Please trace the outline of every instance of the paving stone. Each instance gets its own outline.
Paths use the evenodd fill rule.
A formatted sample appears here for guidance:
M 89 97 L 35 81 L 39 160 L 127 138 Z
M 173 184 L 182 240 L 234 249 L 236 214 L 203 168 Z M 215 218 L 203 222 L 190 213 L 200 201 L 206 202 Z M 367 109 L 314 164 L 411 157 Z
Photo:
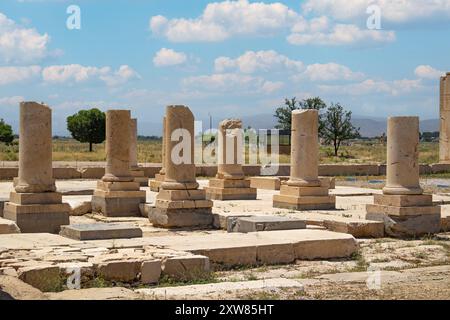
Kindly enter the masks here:
M 46 296 L 38 289 L 22 281 L 16 277 L 4 275 L 0 275 L 0 300 L 45 300 Z
M 269 279 L 250 281 L 232 282 L 225 282 L 210 284 L 193 285 L 180 287 L 172 287 L 149 289 L 139 289 L 134 291 L 151 299 L 201 299 L 206 297 L 209 299 L 216 299 L 225 294 L 229 295 L 233 293 L 237 294 L 247 292 L 252 292 L 271 291 L 291 288 L 296 289 L 301 292 L 305 289 L 302 284 L 297 280 L 281 278 Z
M 61 280 L 60 271 L 58 267 L 50 264 L 37 264 L 39 265 L 28 267 L 18 269 L 19 279 L 32 286 L 44 292 L 55 291 L 59 289 L 61 285 Z
M 0 235 L 0 243 L 3 248 L 8 249 L 33 250 L 33 249 L 49 247 L 64 246 L 79 244 L 79 242 L 74 240 L 69 239 L 58 235 L 49 234 L 45 233 L 38 233 L 36 234 L 18 234 Z
M 227 232 L 239 232 L 244 233 L 262 231 L 286 230 L 299 229 L 305 229 L 306 225 L 305 221 L 285 217 L 271 216 L 259 216 L 243 217 L 239 217 L 235 219 L 230 219 L 227 228 Z
M 96 269 L 99 276 L 104 279 L 109 281 L 132 282 L 136 280 L 141 270 L 141 266 L 142 262 L 138 260 L 120 260 L 116 261 L 112 261 L 100 263 L 94 265 Z
M 136 226 L 118 223 L 95 223 L 93 224 L 78 224 L 66 226 L 62 226 L 60 234 L 62 236 L 77 240 L 89 240 L 110 239 L 131 238 L 135 238 L 142 237 L 142 230 Z
M 162 265 L 161 260 L 148 260 L 150 261 L 145 261 L 142 263 L 141 272 L 141 282 L 144 284 L 153 284 L 158 283 L 162 270 Z
M 199 255 L 188 255 L 186 256 L 181 256 L 171 257 L 163 261 L 162 270 L 162 274 L 170 277 L 171 278 L 182 280 L 187 280 L 196 279 L 204 275 L 210 271 L 210 267 L 209 258 L 205 256 Z
M 140 294 L 134 293 L 132 290 L 120 287 L 113 287 L 109 288 L 93 288 L 77 290 L 67 290 L 62 292 L 54 293 L 46 293 L 45 296 L 47 299 L 54 300 L 135 300 L 140 298 Z

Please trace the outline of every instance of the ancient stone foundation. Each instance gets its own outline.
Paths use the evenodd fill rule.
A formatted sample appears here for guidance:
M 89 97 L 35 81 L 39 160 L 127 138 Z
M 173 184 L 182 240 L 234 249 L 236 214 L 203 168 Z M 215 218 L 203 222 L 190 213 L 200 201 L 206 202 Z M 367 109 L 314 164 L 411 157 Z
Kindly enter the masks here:
M 244 150 L 243 145 L 242 122 L 239 120 L 228 119 L 221 122 L 219 126 L 218 135 L 218 172 L 215 179 L 210 179 L 209 186 L 205 188 L 207 199 L 220 200 L 255 200 L 257 196 L 257 190 L 250 187 L 250 180 L 245 178 L 242 168 L 242 154 Z
M 140 191 L 140 185 L 131 174 L 130 165 L 130 153 L 129 149 L 130 129 L 130 111 L 126 110 L 108 110 L 106 116 L 106 145 L 107 161 L 106 172 L 101 181 L 97 181 L 97 187 L 92 198 L 92 211 L 107 216 L 115 217 L 136 216 L 140 216 L 140 211 L 139 204 L 145 203 L 146 197 L 145 191 Z
M 329 183 L 320 180 L 318 176 L 318 111 L 314 110 L 297 110 L 292 112 L 292 132 L 291 155 L 291 173 L 290 178 L 287 182 L 283 182 L 280 189 L 280 194 L 273 197 L 273 206 L 279 208 L 283 208 L 295 210 L 323 210 L 335 208 L 335 196 L 329 195 Z
M 196 169 L 193 161 L 194 157 L 194 118 L 192 113 L 187 106 L 168 106 L 166 109 L 165 128 L 165 161 L 164 166 L 165 170 L 164 179 L 160 187 L 160 190 L 156 198 L 155 207 L 149 208 L 149 218 L 153 225 L 169 228 L 186 227 L 212 227 L 213 221 L 212 208 L 213 204 L 211 200 L 206 200 L 205 190 L 198 189 L 199 186 L 196 180 Z
M 366 219 L 371 220 L 384 221 L 386 234 L 395 237 L 406 237 L 437 233 L 440 229 L 440 206 L 433 206 L 432 195 L 424 195 L 419 183 L 418 147 L 419 143 L 419 117 L 390 117 L 388 122 L 387 165 L 387 182 L 382 195 L 375 195 L 373 204 L 366 205 Z
M 9 202 L 5 203 L 4 218 L 15 221 L 22 233 L 58 233 L 62 225 L 68 225 L 70 206 L 62 201 L 62 195 L 56 191 L 56 187 L 52 174 L 52 137 L 51 110 L 48 106 L 32 102 L 22 102 L 20 106 L 19 171 L 19 176 L 14 182 L 14 190 L 10 195 Z
M 137 119 L 131 119 L 130 124 L 130 166 L 131 174 L 134 178 L 134 181 L 139 183 L 141 187 L 142 186 L 147 186 L 149 178 L 145 177 L 145 173 L 143 168 L 139 167 L 138 163 L 137 146 Z

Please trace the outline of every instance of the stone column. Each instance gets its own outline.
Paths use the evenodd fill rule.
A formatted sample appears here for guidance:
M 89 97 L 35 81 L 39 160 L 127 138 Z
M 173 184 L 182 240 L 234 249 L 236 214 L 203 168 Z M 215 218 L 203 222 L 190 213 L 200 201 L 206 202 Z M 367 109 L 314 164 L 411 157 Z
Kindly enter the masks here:
M 257 196 L 257 190 L 250 187 L 250 180 L 246 179 L 242 167 L 244 146 L 243 142 L 242 121 L 235 119 L 228 119 L 223 121 L 219 124 L 218 135 L 218 172 L 215 179 L 210 179 L 208 187 L 205 187 L 207 199 L 222 200 L 255 200 Z
M 19 176 L 14 182 L 14 190 L 10 194 L 10 201 L 5 203 L 4 218 L 15 221 L 22 233 L 59 233 L 62 225 L 68 225 L 70 206 L 66 203 L 62 203 L 62 195 L 56 191 L 52 167 L 52 139 L 51 110 L 48 106 L 34 102 L 21 102 L 20 107 L 19 169 Z
M 28 193 L 51 192 L 55 191 L 56 189 L 52 171 L 52 129 L 51 110 L 48 106 L 32 102 L 22 102 L 20 105 L 20 122 L 19 145 L 19 176 L 16 183 L 15 190 L 20 193 Z
M 318 174 L 318 149 L 319 145 L 318 134 L 318 110 L 294 110 L 292 114 L 291 155 L 291 172 L 290 179 L 282 184 L 280 188 L 280 195 L 273 195 L 273 206 L 279 208 L 284 208 L 294 210 L 329 210 L 335 208 L 335 196 L 329 194 L 330 182 L 324 179 L 322 184 L 319 179 Z
M 446 164 L 450 164 L 450 71 L 446 75 L 440 78 L 440 163 Z
M 419 117 L 392 117 L 388 119 L 387 142 L 387 182 L 382 194 L 374 194 L 374 204 L 366 204 L 366 220 L 384 221 L 384 233 L 393 237 L 415 237 L 439 232 L 441 221 L 440 206 L 433 205 L 432 194 L 423 194 L 419 181 L 419 153 L 418 149 L 419 143 Z
M 218 137 L 218 171 L 217 178 L 221 179 L 240 180 L 244 178 L 244 173 L 242 169 L 243 136 L 242 133 L 242 121 L 235 119 L 228 119 L 223 121 L 219 124 Z
M 320 186 L 320 182 L 318 178 L 318 148 L 319 144 L 318 135 L 318 110 L 296 110 L 292 112 L 291 155 L 291 171 L 290 180 L 286 183 L 290 186 Z
M 176 190 L 197 189 L 199 185 L 196 180 L 196 168 L 194 162 L 194 116 L 187 106 L 177 105 L 175 106 L 168 106 L 166 110 L 165 147 L 165 179 L 161 186 L 164 190 Z
M 129 110 L 108 110 L 106 114 L 106 153 L 107 163 L 104 177 L 101 179 L 105 182 L 126 182 L 133 181 L 130 170 L 130 146 L 129 142 L 130 134 L 130 123 L 131 119 Z
M 418 149 L 419 145 L 419 117 L 390 117 L 388 120 L 387 156 L 387 181 L 386 186 L 383 190 L 383 194 L 398 195 L 419 195 L 423 193 L 422 189 L 419 182 L 419 153 Z
M 106 154 L 107 160 L 106 173 L 101 180 L 97 182 L 97 187 L 94 192 L 92 199 L 92 211 L 107 216 L 114 217 L 141 216 L 140 204 L 145 203 L 146 199 L 146 192 L 140 190 L 140 183 L 136 181 L 130 169 L 130 155 L 131 119 L 129 110 L 108 110 L 106 114 Z
M 180 105 L 166 107 L 165 130 L 164 134 L 165 138 L 165 173 L 163 182 L 156 197 L 155 206 L 147 207 L 149 219 L 154 226 L 159 226 L 168 228 L 177 227 L 198 227 L 202 226 L 209 227 L 213 224 L 212 208 L 213 204 L 212 201 L 206 199 L 206 194 L 204 189 L 198 189 L 198 184 L 196 180 L 196 168 L 194 162 L 194 116 L 187 106 Z
M 130 141 L 129 141 L 130 167 L 132 170 L 138 168 L 138 164 L 137 145 L 137 119 L 131 119 L 130 122 Z

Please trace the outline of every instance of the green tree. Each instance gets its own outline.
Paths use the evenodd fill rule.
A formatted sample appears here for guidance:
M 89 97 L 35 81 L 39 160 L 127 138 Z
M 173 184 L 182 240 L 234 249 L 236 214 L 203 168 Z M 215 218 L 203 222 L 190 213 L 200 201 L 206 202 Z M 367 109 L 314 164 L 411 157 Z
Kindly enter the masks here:
M 320 112 L 328 106 L 325 103 L 321 98 L 317 97 L 305 99 L 301 101 L 297 101 L 295 97 L 291 99 L 285 99 L 285 102 L 284 106 L 277 108 L 274 116 L 278 119 L 278 123 L 276 126 L 277 129 L 287 130 L 291 130 L 291 125 L 292 117 L 291 119 L 292 111 L 300 109 L 314 109 L 319 111 L 319 135 L 321 135 L 324 125 L 323 116 L 324 115 Z
M 0 141 L 8 145 L 9 145 L 13 142 L 14 138 L 13 132 L 11 126 L 8 124 L 2 119 L 0 119 Z
M 345 111 L 343 107 L 338 103 L 329 106 L 324 116 L 324 120 L 323 137 L 326 143 L 332 144 L 334 147 L 334 155 L 338 157 L 338 152 L 341 145 L 343 141 L 360 137 L 359 128 L 355 128 L 351 122 L 352 111 Z
M 298 102 L 295 97 L 291 99 L 285 99 L 285 101 L 284 106 L 280 107 L 276 109 L 274 117 L 278 118 L 278 123 L 275 127 L 275 128 L 283 130 L 291 130 L 291 127 L 292 111 L 299 109 Z
M 67 118 L 67 127 L 71 134 L 73 138 L 80 142 L 85 143 L 89 143 L 89 151 L 92 152 L 92 145 L 102 143 L 105 139 L 106 118 L 105 113 L 98 109 L 94 108 L 89 110 L 82 110 L 75 114 Z

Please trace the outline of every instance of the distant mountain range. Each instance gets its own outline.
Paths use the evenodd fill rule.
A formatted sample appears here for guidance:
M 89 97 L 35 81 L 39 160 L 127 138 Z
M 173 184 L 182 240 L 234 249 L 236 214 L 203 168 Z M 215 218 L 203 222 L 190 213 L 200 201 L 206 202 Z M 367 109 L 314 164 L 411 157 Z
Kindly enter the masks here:
M 387 122 L 386 118 L 367 117 L 354 115 L 352 121 L 354 126 L 360 128 L 360 132 L 363 137 L 372 137 L 379 136 L 386 132 Z M 257 114 L 259 115 L 247 116 L 242 116 L 241 118 L 243 122 L 244 128 L 251 127 L 257 129 L 268 129 L 273 128 L 277 123 L 276 118 L 269 114 Z M 152 135 L 161 136 L 162 124 L 160 123 L 139 122 L 139 134 L 148 136 Z M 439 119 L 432 119 L 428 120 L 422 120 L 420 123 L 420 128 L 421 132 L 430 132 L 439 131 Z M 209 119 L 200 119 L 203 123 L 203 129 L 205 130 L 209 129 Z M 212 127 L 216 129 L 220 120 L 213 119 Z
M 386 118 L 376 117 L 371 117 L 354 115 L 352 121 L 355 126 L 360 128 L 360 132 L 363 137 L 372 137 L 379 136 L 386 132 Z M 271 114 L 256 114 L 258 115 L 246 116 L 242 116 L 241 118 L 243 122 L 244 128 L 251 127 L 257 129 L 272 129 L 277 123 L 276 118 Z M 150 136 L 162 136 L 162 122 L 156 122 L 138 121 L 138 127 L 139 135 Z M 431 119 L 429 120 L 422 120 L 420 123 L 420 128 L 422 132 L 428 132 L 439 131 L 439 119 Z M 65 129 L 65 123 L 54 123 L 54 134 L 69 135 Z M 196 119 L 203 121 L 203 130 L 209 129 L 209 119 Z M 213 118 L 212 127 L 217 129 L 218 123 L 223 119 L 217 119 Z

